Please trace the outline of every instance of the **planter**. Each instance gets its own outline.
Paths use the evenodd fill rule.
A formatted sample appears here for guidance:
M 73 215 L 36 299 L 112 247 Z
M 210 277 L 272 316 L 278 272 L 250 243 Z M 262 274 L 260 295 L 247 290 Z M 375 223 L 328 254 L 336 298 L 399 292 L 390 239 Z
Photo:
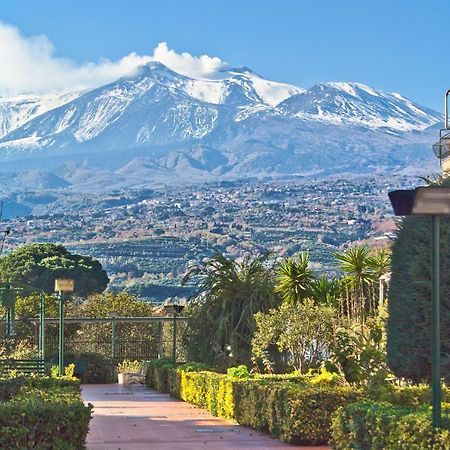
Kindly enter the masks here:
M 145 378 L 143 374 L 139 373 L 118 373 L 118 384 L 126 385 L 131 384 L 144 384 Z

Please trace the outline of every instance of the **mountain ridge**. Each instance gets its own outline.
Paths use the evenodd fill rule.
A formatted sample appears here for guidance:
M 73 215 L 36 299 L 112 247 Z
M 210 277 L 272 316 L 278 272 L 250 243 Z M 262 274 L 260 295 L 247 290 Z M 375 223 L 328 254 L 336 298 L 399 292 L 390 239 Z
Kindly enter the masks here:
M 436 137 L 436 130 L 443 116 L 396 93 L 389 94 L 356 82 L 335 82 L 319 83 L 307 89 L 264 79 L 247 68 L 224 68 L 207 78 L 192 78 L 179 74 L 160 63 L 152 62 L 113 82 L 88 91 L 52 98 L 54 103 L 34 100 L 39 106 L 18 114 L 10 98 L 8 105 L 22 119 L 15 122 L 0 109 L 0 123 L 17 123 L 16 127 L 0 137 L 0 159 L 2 172 L 16 166 L 20 170 L 32 169 L 54 171 L 69 163 L 112 174 L 122 187 L 129 180 L 130 187 L 147 180 L 148 184 L 165 182 L 174 183 L 191 179 L 195 181 L 253 176 L 282 176 L 354 172 L 367 169 L 374 172 L 409 169 L 413 166 L 431 171 L 438 167 L 428 148 Z

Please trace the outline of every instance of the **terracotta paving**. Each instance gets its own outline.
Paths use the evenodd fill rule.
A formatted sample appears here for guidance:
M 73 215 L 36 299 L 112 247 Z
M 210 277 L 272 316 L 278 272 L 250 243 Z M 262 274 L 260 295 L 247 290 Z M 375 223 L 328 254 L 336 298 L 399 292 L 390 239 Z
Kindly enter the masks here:
M 82 385 L 82 393 L 84 400 L 94 405 L 94 411 L 87 440 L 87 449 L 94 450 L 195 450 L 201 449 L 224 450 L 240 450 L 244 448 L 263 450 L 285 449 L 324 450 L 330 447 L 321 447 L 291 446 L 249 428 L 237 425 L 235 422 L 215 417 L 205 410 L 193 406 L 187 403 L 170 398 L 167 394 L 163 394 L 142 386 L 126 387 L 112 384 L 106 385 Z

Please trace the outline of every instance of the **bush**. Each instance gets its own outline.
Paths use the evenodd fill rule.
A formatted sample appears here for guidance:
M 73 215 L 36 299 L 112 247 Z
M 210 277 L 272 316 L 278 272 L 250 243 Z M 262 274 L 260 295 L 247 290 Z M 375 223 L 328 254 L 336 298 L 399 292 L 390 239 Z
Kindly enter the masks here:
M 176 371 L 172 365 L 156 362 L 148 369 L 147 380 L 152 387 L 209 410 L 212 414 L 222 417 L 234 419 L 244 425 L 248 425 L 265 431 L 288 442 L 297 443 L 325 443 L 330 438 L 331 420 L 332 415 L 337 408 L 360 399 L 361 395 L 350 388 L 335 386 L 312 387 L 306 384 L 306 377 L 300 379 L 295 375 L 297 383 L 274 381 L 279 379 L 267 377 L 242 378 L 206 371 L 188 372 L 178 368 Z
M 174 368 L 173 360 L 168 358 L 162 358 L 153 360 L 149 363 L 147 369 L 145 379 L 146 384 L 153 387 L 157 390 L 161 392 L 169 392 L 169 386 L 170 370 Z
M 320 387 L 300 386 L 290 383 L 251 381 L 234 384 L 235 418 L 239 423 L 263 430 L 287 442 L 302 444 L 314 444 L 325 443 L 330 439 L 331 421 L 333 414 L 339 406 L 346 405 L 357 400 L 361 396 L 349 387 Z
M 70 362 L 75 364 L 74 374 L 84 383 L 91 384 L 101 384 L 110 383 L 112 380 L 112 365 L 109 359 L 98 353 L 88 352 L 83 353 L 66 353 L 64 362 L 67 366 Z M 51 361 L 57 362 L 57 358 L 52 358 Z
M 242 379 L 246 379 L 253 378 L 255 374 L 251 374 L 248 369 L 246 365 L 240 365 L 235 367 L 231 367 L 227 369 L 227 375 L 232 378 Z
M 352 404 L 339 408 L 333 418 L 332 433 L 335 449 L 361 449 L 382 450 L 386 449 L 395 450 L 446 449 L 450 448 L 450 422 L 446 416 L 443 429 L 435 429 L 432 425 L 430 408 L 420 410 L 412 408 L 398 407 L 388 403 L 381 403 L 364 401 Z
M 143 369 L 143 362 L 141 361 L 136 360 L 132 361 L 128 359 L 124 359 L 122 362 L 117 365 L 117 372 L 120 373 L 140 373 Z
M 58 379 L 34 377 L 21 378 L 0 379 L 0 394 L 1 398 L 0 407 L 0 448 L 29 449 L 33 448 L 46 449 L 77 450 L 84 447 L 85 441 L 89 427 L 92 405 L 85 406 L 81 400 L 79 382 L 67 379 Z

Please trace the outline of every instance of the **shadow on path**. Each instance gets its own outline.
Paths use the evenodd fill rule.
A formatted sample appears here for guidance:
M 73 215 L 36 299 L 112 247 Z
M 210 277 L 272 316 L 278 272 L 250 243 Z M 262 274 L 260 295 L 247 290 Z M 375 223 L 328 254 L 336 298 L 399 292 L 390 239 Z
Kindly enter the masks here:
M 167 394 L 160 393 L 143 386 L 126 387 L 114 384 L 106 385 L 82 385 L 83 400 L 94 404 L 94 413 L 87 440 L 87 449 L 92 450 L 143 450 L 147 449 L 158 450 L 196 450 L 200 449 L 223 450 L 241 450 L 246 448 L 262 450 L 269 449 L 304 449 L 324 450 L 330 447 L 307 447 L 288 445 L 252 429 L 238 425 L 232 421 L 215 417 L 205 410 L 193 406 L 187 403 L 173 399 Z

